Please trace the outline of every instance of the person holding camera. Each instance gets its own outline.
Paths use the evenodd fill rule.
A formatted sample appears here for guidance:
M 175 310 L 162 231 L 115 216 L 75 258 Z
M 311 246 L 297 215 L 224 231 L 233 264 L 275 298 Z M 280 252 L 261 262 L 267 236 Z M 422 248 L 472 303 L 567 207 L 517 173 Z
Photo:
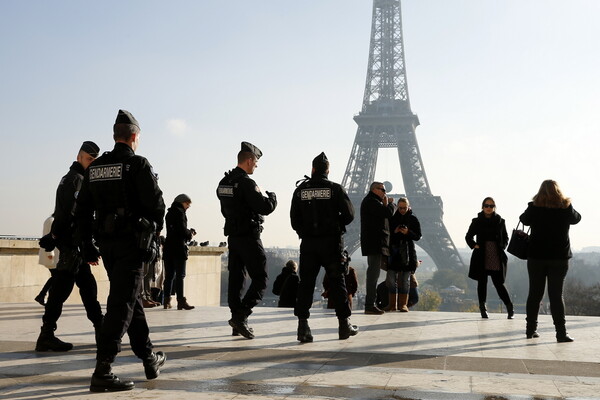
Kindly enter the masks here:
M 507 256 L 504 250 L 508 244 L 508 236 L 504 219 L 495 212 L 496 208 L 494 198 L 486 197 L 482 203 L 482 210 L 472 221 L 465 237 L 467 244 L 473 251 L 471 258 L 468 277 L 477 281 L 477 291 L 481 318 L 489 318 L 486 306 L 488 276 L 490 276 L 500 298 L 506 306 L 508 319 L 514 319 L 514 308 L 508 292 L 504 284 L 507 271 Z
M 390 233 L 389 220 L 393 215 L 395 210 L 393 198 L 387 196 L 385 187 L 383 183 L 375 181 L 370 186 L 370 190 L 361 202 L 360 212 L 361 226 L 361 231 L 360 238 L 362 255 L 367 257 L 366 287 L 365 308 L 365 314 L 379 315 L 385 313 L 375 305 L 377 294 L 377 284 L 380 274 L 381 269 L 387 270 L 388 259 L 390 254 L 389 249 Z
M 570 225 L 574 225 L 580 222 L 581 216 L 573 207 L 570 199 L 564 196 L 557 182 L 553 180 L 544 180 L 541 185 L 538 192 L 520 217 L 522 223 L 531 227 L 530 240 L 528 250 L 527 267 L 529 279 L 529 291 L 526 306 L 526 337 L 530 339 L 539 337 L 537 330 L 537 323 L 539 310 L 547 282 L 551 313 L 558 343 L 575 341 L 566 331 L 565 308 L 563 297 L 563 287 L 569 266 L 569 260 L 572 256 L 570 245 L 569 233 Z
M 225 219 L 224 233 L 228 238 L 229 255 L 228 260 L 229 279 L 228 284 L 228 303 L 232 317 L 228 322 L 233 329 L 233 335 L 240 334 L 248 339 L 254 339 L 254 330 L 248 326 L 248 317 L 252 312 L 253 307 L 260 303 L 267 287 L 268 273 L 264 248 L 260 237 L 263 229 L 262 224 L 265 216 L 271 214 L 277 206 L 277 201 L 275 193 L 266 191 L 267 196 L 263 195 L 259 187 L 249 175 L 253 174 L 258 165 L 258 161 L 262 155 L 260 149 L 248 142 L 242 142 L 237 158 L 238 163 L 237 167 L 226 173 L 224 178 L 218 183 L 217 194 L 221 207 L 221 212 Z M 246 275 L 250 275 L 251 283 L 242 299 Z
M 351 309 L 349 305 L 346 285 L 344 277 L 348 272 L 349 257 L 344 249 L 343 235 L 346 231 L 346 227 L 354 218 L 354 211 L 351 201 L 341 185 L 328 180 L 329 162 L 325 154 L 321 153 L 313 159 L 311 177 L 298 182 L 292 198 L 290 213 L 291 224 L 301 240 L 300 249 L 300 281 L 294 313 L 298 320 L 297 340 L 303 343 L 312 342 L 313 338 L 308 322 L 312 305 L 316 279 L 321 267 L 324 267 L 329 283 L 329 297 L 334 302 L 336 315 L 339 321 L 338 336 L 341 341 L 357 334 L 359 328 L 350 323 Z
M 185 194 L 179 194 L 174 200 L 165 217 L 167 233 L 165 243 L 163 247 L 163 257 L 166 277 L 163 288 L 164 292 L 164 309 L 168 309 L 172 308 L 171 301 L 171 296 L 173 288 L 173 283 L 175 280 L 175 291 L 177 299 L 177 310 L 190 310 L 196 307 L 189 305 L 184 294 L 184 280 L 186 273 L 186 262 L 188 258 L 188 248 L 187 244 L 197 232 L 192 228 L 188 230 L 186 212 L 191 206 L 192 202 L 190 197 Z
M 97 283 L 89 265 L 83 261 L 79 248 L 78 238 L 74 223 L 74 212 L 77 195 L 81 187 L 85 171 L 98 155 L 99 148 L 94 142 L 84 141 L 78 153 L 76 161 L 72 163 L 67 174 L 62 177 L 57 189 L 54 213 L 54 219 L 51 224 L 50 231 L 40 239 L 40 247 L 48 251 L 58 248 L 58 261 L 50 271 L 52 282 L 49 288 L 48 300 L 45 304 L 45 311 L 42 318 L 43 324 L 35 346 L 35 351 L 67 351 L 72 349 L 73 345 L 57 338 L 54 333 L 57 328 L 57 323 L 63 309 L 63 305 L 72 292 L 74 285 L 78 287 L 88 318 L 92 323 L 96 332 L 100 330 L 103 317 L 101 307 L 97 299 Z
M 143 279 L 143 263 L 151 261 L 157 254 L 156 241 L 158 234 L 162 229 L 165 207 L 157 176 L 146 158 L 135 154 L 140 138 L 140 127 L 133 115 L 126 110 L 119 110 L 113 129 L 115 145 L 113 150 L 102 155 L 87 168 L 77 202 L 76 214 L 81 234 L 84 260 L 90 264 L 98 263 L 101 254 L 110 283 L 106 312 L 98 340 L 96 366 L 91 379 L 90 390 L 96 392 L 132 390 L 134 385 L 133 381 L 120 379 L 111 372 L 111 366 L 121 349 L 121 340 L 126 332 L 129 336 L 132 352 L 143 361 L 146 379 L 155 379 L 166 360 L 164 352 L 154 352 L 141 299 L 141 287 Z M 99 253 L 93 242 L 93 238 L 99 244 Z
M 402 196 L 398 201 L 397 209 L 390 221 L 391 238 L 390 239 L 390 257 L 386 279 L 386 285 L 389 291 L 389 303 L 387 311 L 394 311 L 409 312 L 408 303 L 411 279 L 411 274 L 415 272 L 419 264 L 417 256 L 414 242 L 421 238 L 421 229 L 419 220 L 413 213 L 410 207 L 409 200 Z

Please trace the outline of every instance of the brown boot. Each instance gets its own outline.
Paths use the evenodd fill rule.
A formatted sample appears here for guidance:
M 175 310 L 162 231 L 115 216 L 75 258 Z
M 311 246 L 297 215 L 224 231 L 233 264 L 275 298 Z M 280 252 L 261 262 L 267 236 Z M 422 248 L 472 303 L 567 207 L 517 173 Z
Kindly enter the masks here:
M 186 299 L 184 296 L 182 299 L 178 299 L 177 309 L 180 310 L 191 310 L 195 308 L 195 306 L 192 306 L 188 304 Z
M 142 299 L 143 308 L 152 308 L 156 306 L 156 305 L 153 301 L 146 299 Z
M 164 309 L 170 309 L 172 308 L 171 301 L 171 296 L 165 296 L 164 299 Z
M 396 311 L 397 311 L 397 294 L 391 294 L 390 292 L 389 297 L 389 299 L 388 306 L 383 309 L 385 312 Z
M 409 310 L 407 306 L 408 300 L 408 294 L 398 294 L 398 300 L 397 307 L 400 312 L 409 312 Z

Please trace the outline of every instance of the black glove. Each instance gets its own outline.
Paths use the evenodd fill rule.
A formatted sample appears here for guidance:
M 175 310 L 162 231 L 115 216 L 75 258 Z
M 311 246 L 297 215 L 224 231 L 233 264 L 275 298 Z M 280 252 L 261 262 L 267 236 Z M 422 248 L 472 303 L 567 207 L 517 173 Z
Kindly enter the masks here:
M 266 191 L 267 196 L 276 203 L 277 201 L 276 194 L 272 192 Z
M 101 255 L 100 254 L 99 249 L 95 246 L 93 242 L 89 241 L 83 244 L 82 251 L 82 255 L 84 262 L 89 263 L 93 263 L 98 262 L 99 259 Z
M 196 235 L 197 232 L 196 232 L 194 228 L 190 228 L 190 231 L 191 235 Z
M 51 233 L 49 233 L 40 238 L 39 242 L 39 246 L 45 250 L 46 252 L 50 252 L 54 250 L 56 246 L 56 243 L 54 238 L 53 238 Z

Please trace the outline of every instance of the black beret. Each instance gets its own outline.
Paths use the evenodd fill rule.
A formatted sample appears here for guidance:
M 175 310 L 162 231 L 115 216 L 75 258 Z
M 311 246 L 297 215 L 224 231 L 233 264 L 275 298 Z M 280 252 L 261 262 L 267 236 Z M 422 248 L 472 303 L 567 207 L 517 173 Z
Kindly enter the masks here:
M 139 129 L 140 127 L 138 122 L 135 118 L 131 113 L 125 110 L 123 110 L 119 109 L 118 114 L 116 119 L 115 124 L 123 123 L 124 124 L 131 124 L 137 126 Z
M 90 141 L 84 141 L 79 151 L 83 151 L 87 153 L 91 156 L 95 158 L 98 156 L 100 148 L 94 142 Z
M 322 152 L 322 153 L 315 157 L 312 162 L 312 167 L 316 169 L 314 170 L 321 171 L 326 171 L 329 166 L 329 162 L 324 152 Z
M 248 142 L 242 142 L 241 145 L 241 151 L 253 153 L 256 158 L 259 159 L 262 155 L 262 153 L 260 149 Z

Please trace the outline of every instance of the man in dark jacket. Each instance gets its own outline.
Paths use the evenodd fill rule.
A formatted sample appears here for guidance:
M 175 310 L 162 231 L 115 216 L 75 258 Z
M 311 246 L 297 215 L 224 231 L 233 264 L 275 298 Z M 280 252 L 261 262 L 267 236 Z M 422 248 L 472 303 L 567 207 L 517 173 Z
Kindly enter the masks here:
M 163 248 L 163 257 L 165 269 L 164 296 L 164 308 L 168 309 L 172 308 L 171 301 L 171 295 L 174 281 L 178 305 L 177 310 L 190 310 L 196 307 L 189 305 L 184 294 L 184 280 L 186 273 L 186 262 L 188 258 L 188 248 L 187 244 L 197 232 L 192 228 L 188 230 L 186 212 L 191 206 L 191 198 L 185 194 L 179 194 L 174 200 L 165 217 L 167 232 L 166 239 Z
M 98 155 L 99 147 L 91 141 L 86 141 L 82 145 L 77 156 L 77 161 L 73 162 L 68 172 L 61 180 L 56 192 L 56 198 L 53 223 L 50 232 L 40 240 L 40 246 L 49 251 L 53 250 L 55 246 L 59 249 L 59 260 L 56 268 L 50 270 L 52 282 L 49 291 L 49 296 L 42 319 L 43 323 L 36 345 L 35 351 L 67 351 L 72 349 L 74 345 L 62 341 L 54 336 L 54 332 L 57 327 L 57 322 L 62 312 L 63 305 L 70 295 L 75 283 L 78 287 L 88 318 L 92 322 L 96 333 L 100 329 L 103 317 L 100 304 L 97 299 L 97 284 L 89 265 L 83 261 L 78 245 L 78 237 L 74 224 L 74 212 L 76 199 L 82 184 L 84 172 Z
M 237 167 L 226 173 L 224 178 L 220 181 L 217 190 L 217 195 L 220 201 L 222 214 L 225 218 L 224 234 L 228 237 L 229 256 L 228 261 L 229 280 L 228 285 L 228 302 L 232 317 L 228 322 L 235 332 L 249 339 L 254 338 L 253 330 L 248 326 L 247 319 L 252 312 L 252 308 L 261 301 L 267 287 L 268 275 L 266 261 L 266 257 L 260 235 L 263 229 L 262 224 L 264 220 L 263 216 L 271 214 L 277 206 L 276 194 L 267 191 L 265 197 L 255 182 L 249 176 L 255 171 L 262 153 L 258 148 L 247 142 L 242 142 Z M 242 295 L 246 273 L 250 276 L 251 283 L 242 299 Z
M 362 255 L 367 257 L 366 289 L 365 308 L 365 314 L 383 314 L 384 312 L 375 305 L 376 297 L 376 288 L 380 273 L 380 269 L 384 268 L 387 262 L 389 255 L 389 240 L 390 236 L 388 219 L 391 218 L 395 211 L 392 197 L 387 197 L 385 188 L 382 182 L 373 182 L 370 187 L 370 192 L 366 195 L 361 204 L 361 247 Z
M 290 259 L 283 268 L 281 273 L 277 276 L 273 285 L 272 293 L 280 297 L 279 298 L 278 307 L 294 308 L 296 304 L 296 299 L 299 282 L 299 277 L 297 273 L 298 267 L 297 263 Z
M 297 337 L 300 342 L 313 342 L 313 337 L 308 323 L 316 279 L 322 265 L 331 282 L 330 295 L 334 302 L 337 317 L 339 321 L 339 339 L 343 340 L 357 334 L 358 328 L 350 323 L 349 318 L 351 314 L 344 277 L 347 272 L 347 259 L 342 259 L 344 247 L 342 235 L 346 232 L 345 228 L 354 218 L 354 210 L 352 204 L 342 186 L 328 180 L 329 162 L 323 152 L 312 161 L 312 175 L 301 183 L 294 192 L 290 211 L 291 225 L 301 238 L 300 253 L 300 281 L 294 313 L 299 319 Z
M 134 388 L 134 382 L 127 380 L 121 380 L 111 372 L 111 366 L 121 349 L 121 340 L 126 332 L 129 336 L 132 352 L 143 361 L 146 379 L 155 379 L 166 359 L 164 352 L 154 352 L 141 299 L 141 287 L 143 279 L 143 263 L 152 260 L 156 250 L 151 241 L 162 230 L 165 207 L 157 176 L 146 158 L 135 154 L 140 138 L 140 127 L 133 115 L 126 110 L 119 110 L 113 129 L 114 149 L 101 155 L 86 171 L 77 202 L 76 216 L 81 230 L 85 262 L 97 263 L 101 254 L 110 283 L 106 312 L 99 338 L 96 358 L 97 362 L 91 380 L 90 391 L 97 392 L 130 390 Z M 92 235 L 100 246 L 100 254 L 93 244 Z

